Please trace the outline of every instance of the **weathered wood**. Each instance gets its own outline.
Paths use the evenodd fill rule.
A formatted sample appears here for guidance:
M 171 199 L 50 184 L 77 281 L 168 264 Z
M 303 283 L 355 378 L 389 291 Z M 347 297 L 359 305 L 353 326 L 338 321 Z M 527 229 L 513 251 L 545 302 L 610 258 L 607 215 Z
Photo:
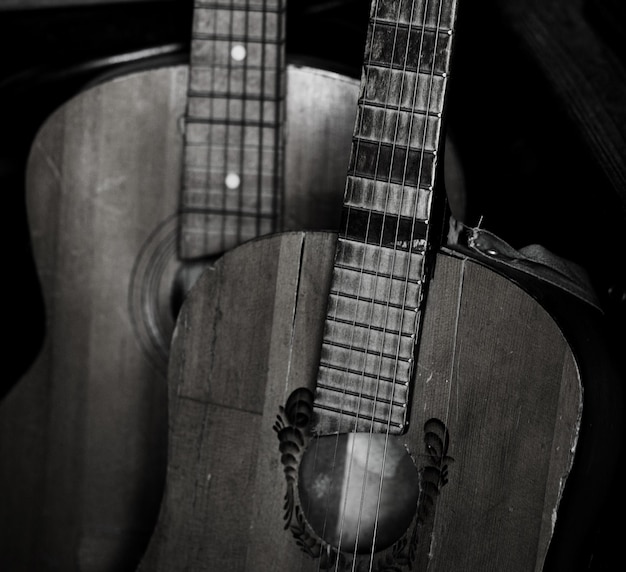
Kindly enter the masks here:
M 334 234 L 290 233 L 253 241 L 225 255 L 214 268 L 203 275 L 184 303 L 172 347 L 169 383 L 170 414 L 169 467 L 166 491 L 157 527 L 140 570 L 145 571 L 208 570 L 319 570 L 319 561 L 301 551 L 285 524 L 288 460 L 282 459 L 276 429 L 289 414 L 282 410 L 294 390 L 303 387 L 314 388 L 335 244 Z M 408 433 L 397 437 L 406 446 L 424 479 L 434 450 L 425 448 L 425 427 L 446 428 L 450 445 L 439 452 L 441 474 L 430 515 L 418 508 L 420 523 L 414 570 L 445 571 L 460 569 L 524 572 L 541 569 L 558 514 L 557 510 L 574 456 L 582 413 L 582 389 L 576 362 L 560 329 L 536 300 L 502 276 L 460 255 L 438 254 L 424 315 L 424 332 L 418 354 Z M 315 550 L 317 537 L 305 535 Z M 373 570 L 381 570 L 378 555 Z
M 401 433 L 407 420 L 408 385 L 412 376 L 414 347 L 419 335 L 424 286 L 427 282 L 428 260 L 424 261 L 431 237 L 432 206 L 439 152 L 443 149 L 442 122 L 452 49 L 457 2 L 452 0 L 436 3 L 383 1 L 372 3 L 365 50 L 363 70 L 338 247 L 330 294 L 317 383 L 320 389 L 315 404 L 317 430 L 322 433 L 375 430 Z
M 61 108 L 48 120 L 34 142 L 28 168 L 28 207 L 33 248 L 46 306 L 48 335 L 37 361 L 0 406 L 0 520 L 6 524 L 0 543 L 0 568 L 10 570 L 126 570 L 134 568 L 149 537 L 158 512 L 166 464 L 166 391 L 164 366 L 173 322 L 171 311 L 172 285 L 177 269 L 175 247 L 182 150 L 180 123 L 186 101 L 187 67 L 181 66 L 138 73 L 89 89 Z M 288 75 L 286 163 L 286 224 L 290 227 L 337 228 L 358 88 L 352 79 L 310 68 L 289 66 Z

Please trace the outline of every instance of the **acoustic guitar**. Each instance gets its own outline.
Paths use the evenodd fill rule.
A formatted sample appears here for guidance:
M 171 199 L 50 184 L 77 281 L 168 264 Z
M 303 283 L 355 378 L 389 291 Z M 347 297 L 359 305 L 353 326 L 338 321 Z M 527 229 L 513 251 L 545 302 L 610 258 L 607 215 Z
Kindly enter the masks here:
M 584 358 L 599 348 L 588 332 L 572 344 L 571 323 L 585 330 L 594 310 L 551 282 L 515 266 L 497 244 L 473 233 L 466 246 L 444 247 L 438 240 L 440 184 L 435 191 L 457 7 L 456 0 L 373 0 L 341 222 L 340 233 L 291 232 L 258 239 L 230 251 L 196 283 L 183 305 L 174 334 L 169 369 L 169 453 L 165 495 L 159 521 L 139 570 L 354 571 L 504 571 L 574 570 L 588 563 L 580 557 L 610 475 L 612 436 L 619 429 L 612 417 L 609 367 L 597 369 L 583 393 L 583 380 L 590 372 Z M 544 304 L 570 311 L 560 320 Z
M 57 110 L 42 127 L 32 145 L 27 174 L 27 202 L 33 249 L 46 305 L 47 331 L 45 344 L 35 363 L 0 405 L 0 523 L 0 570 L 120 571 L 134 569 L 151 534 L 157 516 L 165 476 L 167 427 L 166 366 L 174 314 L 195 273 L 221 252 L 260 234 L 285 228 L 337 228 L 359 82 L 345 76 L 310 67 L 285 64 L 285 0 L 226 0 L 215 3 L 200 2 L 195 6 L 190 66 L 170 66 L 126 75 L 88 89 Z

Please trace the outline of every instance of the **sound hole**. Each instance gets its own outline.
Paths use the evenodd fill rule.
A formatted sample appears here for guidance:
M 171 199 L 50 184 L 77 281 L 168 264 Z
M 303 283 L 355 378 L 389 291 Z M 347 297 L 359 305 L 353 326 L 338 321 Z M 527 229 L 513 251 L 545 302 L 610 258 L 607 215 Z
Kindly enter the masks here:
M 419 492 L 419 481 L 417 468 L 399 440 L 380 434 L 351 433 L 320 437 L 311 442 L 304 454 L 299 469 L 299 492 L 302 509 L 309 524 L 320 537 L 339 550 L 346 552 L 369 553 L 386 548 L 401 538 L 411 523 L 416 512 Z

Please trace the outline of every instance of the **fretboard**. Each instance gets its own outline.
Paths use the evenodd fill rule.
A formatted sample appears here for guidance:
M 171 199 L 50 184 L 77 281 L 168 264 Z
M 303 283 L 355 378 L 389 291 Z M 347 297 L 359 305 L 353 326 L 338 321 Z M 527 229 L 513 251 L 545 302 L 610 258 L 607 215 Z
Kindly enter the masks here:
M 218 0 L 214 2 L 196 2 L 194 9 L 187 111 L 185 119 L 184 163 L 181 200 L 180 255 L 183 259 L 202 257 L 223 252 L 250 238 L 278 230 L 281 218 L 283 178 L 283 137 L 285 77 L 284 35 L 285 29 L 285 0 Z
M 366 431 L 401 433 L 406 425 L 415 350 L 418 337 L 427 273 L 426 255 L 428 250 L 431 212 L 441 136 L 442 116 L 448 77 L 457 0 L 373 0 L 367 38 L 358 110 L 344 200 L 342 229 L 339 235 L 319 367 L 315 405 L 318 433 Z

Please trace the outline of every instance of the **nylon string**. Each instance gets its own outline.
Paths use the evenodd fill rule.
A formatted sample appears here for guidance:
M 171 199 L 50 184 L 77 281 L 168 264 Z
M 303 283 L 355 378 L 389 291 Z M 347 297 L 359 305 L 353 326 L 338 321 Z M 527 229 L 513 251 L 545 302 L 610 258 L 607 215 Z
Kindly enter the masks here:
M 413 218 L 409 246 L 413 241 L 419 196 L 419 192 L 427 132 L 429 127 L 428 118 L 431 103 L 436 49 L 441 18 L 442 3 L 440 2 L 438 10 L 437 29 L 435 33 L 435 48 L 433 52 L 432 67 L 430 77 L 421 148 L 415 202 L 413 208 Z M 403 99 L 404 83 L 406 77 L 409 41 L 408 40 L 403 64 L 402 83 L 398 99 L 396 120 L 392 150 L 392 158 L 390 162 L 390 171 L 388 177 L 382 227 L 383 229 L 389 198 L 389 184 L 391 180 L 391 168 L 396 149 L 400 114 Z M 412 109 L 415 110 L 415 101 L 417 96 L 425 30 L 429 4 L 428 0 L 426 0 L 424 7 L 418 62 L 416 68 L 416 75 Z M 412 111 L 410 115 L 410 122 L 407 137 L 407 150 L 405 154 L 405 162 L 403 170 L 402 190 L 400 203 L 401 207 L 404 200 L 404 193 L 406 186 L 406 178 L 409 156 L 409 150 L 415 113 Z M 374 549 L 377 531 L 378 517 L 380 513 L 380 497 L 384 480 L 381 477 L 377 503 L 375 533 L 370 556 L 370 570 L 373 565 Z M 392 410 L 390 406 L 387 422 L 386 434 L 381 473 L 383 473 L 386 460 Z M 396 225 L 395 240 L 392 255 L 392 276 L 396 256 L 400 225 L 400 219 L 398 215 Z M 389 71 L 389 77 L 391 77 L 396 46 L 397 34 L 399 23 L 399 17 L 397 19 Z M 389 311 L 389 300 L 391 292 L 391 280 L 389 280 L 389 289 L 387 297 L 387 304 L 385 310 L 385 325 L 383 329 L 383 338 L 387 331 Z M 376 390 L 374 404 L 378 395 L 380 384 L 381 367 L 383 362 L 379 359 Z M 383 143 L 379 140 L 374 179 L 377 180 L 380 152 Z M 359 517 L 359 523 L 357 527 L 357 539 L 360 526 L 365 489 L 363 484 Z M 408 35 L 412 26 L 415 13 L 415 0 L 412 0 L 410 22 Z M 388 103 L 391 81 L 389 81 L 387 88 L 387 98 L 384 108 L 387 112 L 390 108 Z M 374 425 L 375 407 L 372 412 L 372 417 L 370 427 L 370 444 Z M 398 337 L 395 366 L 397 366 L 400 348 L 400 338 Z M 408 282 L 411 265 L 407 264 L 405 282 Z M 357 303 L 360 298 L 360 292 L 361 278 L 364 272 L 362 267 L 357 298 Z M 383 124 L 381 128 L 381 133 L 385 132 L 386 112 L 383 117 Z M 366 459 L 366 468 L 369 464 L 369 458 L 370 448 L 368 444 Z M 406 308 L 406 288 L 405 286 L 402 310 Z M 370 301 L 370 317 L 373 316 L 374 301 Z M 371 319 L 368 324 L 368 332 L 367 336 L 368 342 L 371 331 Z M 380 265 L 382 257 L 379 257 L 378 268 L 375 277 L 379 276 Z M 366 233 L 369 232 L 369 224 L 371 220 L 371 213 L 368 213 L 368 227 Z M 392 388 L 392 396 L 390 401 L 392 404 L 395 391 L 395 384 Z M 381 232 L 379 247 L 382 247 L 383 239 L 383 233 Z M 361 412 L 357 410 L 357 419 L 355 423 L 355 429 Z M 356 544 L 353 556 L 355 557 L 353 567 L 356 565 Z M 363 392 L 361 388 L 359 399 L 361 404 Z M 383 349 L 381 348 L 378 358 L 382 357 Z M 430 228 L 428 225 L 426 232 L 428 237 Z M 376 0 L 376 10 L 378 7 L 378 0 Z M 357 140 L 357 148 L 361 141 Z M 401 323 L 404 317 L 401 313 Z M 371 62 L 371 48 L 370 50 L 370 64 Z M 398 16 L 401 11 L 398 7 Z M 341 540 L 338 547 L 341 549 Z M 376 20 L 372 26 L 375 28 Z M 411 248 L 409 248 L 409 256 L 411 253 Z M 356 322 L 356 310 L 354 324 Z

